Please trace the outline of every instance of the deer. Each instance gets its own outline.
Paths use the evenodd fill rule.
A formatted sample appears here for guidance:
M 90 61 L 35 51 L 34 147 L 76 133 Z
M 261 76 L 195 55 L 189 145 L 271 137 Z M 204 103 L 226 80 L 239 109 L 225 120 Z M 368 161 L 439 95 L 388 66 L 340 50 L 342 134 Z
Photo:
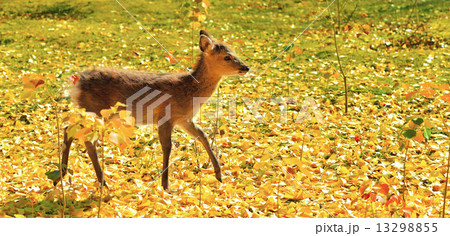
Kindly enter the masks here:
M 99 117 L 101 109 L 108 109 L 119 102 L 127 105 L 126 109 L 131 111 L 131 115 L 139 125 L 156 125 L 159 139 L 163 154 L 163 169 L 161 177 L 162 188 L 167 191 L 169 186 L 169 161 L 172 145 L 172 133 L 175 127 L 179 127 L 193 137 L 200 141 L 207 153 L 213 166 L 216 179 L 222 183 L 222 176 L 220 164 L 212 149 L 205 133 L 194 123 L 193 118 L 199 110 L 202 104 L 196 104 L 196 98 L 203 98 L 207 99 L 212 96 L 223 76 L 244 75 L 251 69 L 239 59 L 233 50 L 223 42 L 213 39 L 205 30 L 201 30 L 199 40 L 200 56 L 192 72 L 176 73 L 154 73 L 142 71 L 137 71 L 97 68 L 87 70 L 74 75 L 79 79 L 72 88 L 71 95 L 72 100 L 77 106 L 95 114 Z M 107 186 L 96 151 L 97 141 L 85 141 L 86 150 L 94 167 L 97 179 L 103 186 Z M 62 145 L 61 176 L 66 176 L 70 147 L 75 138 L 68 136 L 67 126 L 64 130 L 64 137 Z M 59 177 L 53 181 L 55 187 L 59 181 L 61 177 Z

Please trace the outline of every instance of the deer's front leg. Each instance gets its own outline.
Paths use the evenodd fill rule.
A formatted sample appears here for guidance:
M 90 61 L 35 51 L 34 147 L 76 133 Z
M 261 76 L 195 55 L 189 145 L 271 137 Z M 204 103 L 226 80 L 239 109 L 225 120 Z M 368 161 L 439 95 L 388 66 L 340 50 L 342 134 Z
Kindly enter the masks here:
M 214 154 L 204 132 L 191 121 L 187 121 L 181 124 L 180 123 L 181 128 L 187 132 L 189 134 L 200 141 L 206 150 L 210 158 L 214 168 L 215 172 L 216 179 L 222 182 L 221 171 L 221 169 L 218 160 Z
M 171 136 L 173 128 L 173 125 L 169 122 L 167 122 L 158 127 L 158 133 L 160 142 L 162 147 L 163 155 L 163 164 L 162 181 L 162 185 L 165 190 L 169 189 L 168 188 L 169 159 L 172 145 L 171 142 Z
M 68 169 L 68 162 L 70 150 L 71 145 L 73 141 L 73 138 L 69 138 L 67 132 L 68 127 L 67 126 L 64 130 L 64 139 L 62 147 L 62 161 L 61 159 L 62 167 L 62 172 L 61 177 L 62 175 L 63 179 L 66 174 Z M 55 187 L 60 180 L 61 180 L 59 176 L 53 183 Z

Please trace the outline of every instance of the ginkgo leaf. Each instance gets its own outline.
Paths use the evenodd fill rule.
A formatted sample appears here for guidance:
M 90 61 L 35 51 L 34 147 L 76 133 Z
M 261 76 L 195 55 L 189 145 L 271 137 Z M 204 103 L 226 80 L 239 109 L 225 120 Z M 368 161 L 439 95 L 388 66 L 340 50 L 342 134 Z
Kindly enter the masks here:
M 49 179 L 53 181 L 57 180 L 60 176 L 60 171 L 58 170 L 53 170 L 55 171 L 50 171 L 45 173 L 45 174 L 47 177 Z
M 416 131 L 413 129 L 407 129 L 409 130 L 405 130 L 403 133 L 403 136 L 409 139 L 411 139 L 415 137 L 416 135 Z
M 437 85 L 435 83 L 429 82 L 424 83 L 420 84 L 423 88 L 437 88 Z
M 344 166 L 340 168 L 339 167 L 339 172 L 342 174 L 349 174 L 349 170 Z
M 24 86 L 24 88 L 31 89 L 33 90 L 39 87 L 40 86 L 44 85 L 44 83 L 45 83 L 43 79 L 44 77 L 41 75 L 31 74 L 33 75 L 22 77 L 22 82 Z
M 423 142 L 425 141 L 424 136 L 424 134 L 419 130 L 418 130 L 415 137 L 414 138 L 415 141 L 419 142 Z
M 291 44 L 287 46 L 284 48 L 284 52 L 285 50 L 286 52 L 290 50 L 294 45 L 295 44 Z
M 405 99 L 408 100 L 412 98 L 417 92 L 418 91 L 414 91 L 410 92 L 405 95 Z
M 432 98 L 436 93 L 436 91 L 432 89 L 426 89 L 421 91 L 420 90 L 420 94 L 426 97 L 427 98 Z
M 313 176 L 313 174 L 305 168 L 300 168 L 301 173 L 308 177 L 310 180 Z
M 34 91 L 34 90 L 26 88 L 24 89 L 23 90 L 21 94 L 21 97 L 24 99 L 26 99 L 32 96 Z
M 423 137 L 428 140 L 431 138 L 431 129 L 427 128 L 425 128 L 423 133 Z
M 425 121 L 421 118 L 415 118 L 411 120 L 413 121 L 412 122 L 418 126 L 419 126 Z
M 386 178 L 383 176 L 378 180 L 379 185 L 380 184 L 385 184 L 389 186 L 390 185 Z
M 288 165 L 296 165 L 300 167 L 301 166 L 303 166 L 303 164 L 301 160 L 297 158 L 286 158 L 288 159 L 283 159 L 284 162 Z
M 446 83 L 447 84 L 442 84 L 438 86 L 439 89 L 446 90 L 450 90 L 450 84 Z
M 131 116 L 131 111 L 127 110 L 121 110 L 120 112 L 119 110 L 119 115 L 120 119 L 125 120 L 130 116 Z
M 121 144 L 120 143 L 119 139 L 119 135 L 117 133 L 111 132 L 109 135 L 109 141 L 114 144 L 117 145 Z
M 100 115 L 101 114 L 103 118 L 107 118 L 110 117 L 111 114 L 113 114 L 113 111 L 110 109 L 103 109 L 100 111 Z
M 442 100 L 448 102 L 450 102 L 450 94 L 446 94 L 444 95 L 443 95 L 439 98 Z
M 253 167 L 253 169 L 258 170 L 262 170 L 260 169 L 266 168 L 264 167 L 268 164 L 265 162 L 261 161 L 256 163 L 255 164 Z

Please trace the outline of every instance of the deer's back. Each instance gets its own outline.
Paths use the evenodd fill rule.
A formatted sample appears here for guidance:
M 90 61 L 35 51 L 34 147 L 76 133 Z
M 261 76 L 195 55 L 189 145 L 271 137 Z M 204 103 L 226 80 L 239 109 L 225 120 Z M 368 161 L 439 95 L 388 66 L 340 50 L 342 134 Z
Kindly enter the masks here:
M 195 93 L 195 87 L 193 87 L 188 74 L 163 74 L 135 71 L 128 71 L 109 69 L 93 69 L 79 73 L 80 79 L 72 89 L 72 98 L 77 105 L 85 109 L 89 112 L 93 112 L 100 116 L 101 109 L 107 109 L 119 102 L 127 105 L 127 99 L 134 97 L 136 101 L 132 101 L 135 108 L 136 103 L 145 99 L 146 103 L 145 106 L 149 106 L 154 101 L 166 95 L 163 99 L 165 99 L 154 112 L 156 117 L 168 104 L 171 104 L 172 113 L 171 116 L 175 119 L 183 119 L 183 116 L 192 117 L 192 94 Z M 133 109 L 133 116 L 137 112 Z M 155 93 L 158 96 L 152 97 Z M 143 114 L 148 114 L 144 110 Z M 166 114 L 160 114 L 161 117 Z

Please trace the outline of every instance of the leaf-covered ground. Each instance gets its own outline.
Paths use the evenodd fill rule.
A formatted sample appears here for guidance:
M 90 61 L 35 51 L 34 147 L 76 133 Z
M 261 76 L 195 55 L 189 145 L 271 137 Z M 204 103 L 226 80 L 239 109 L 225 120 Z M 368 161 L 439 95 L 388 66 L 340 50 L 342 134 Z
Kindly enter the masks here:
M 199 144 L 182 132 L 175 132 L 170 171 L 170 191 L 162 191 L 159 177 L 162 166 L 162 152 L 156 134 L 151 127 L 139 127 L 131 137 L 129 147 L 124 149 L 107 142 L 102 151 L 109 190 L 102 194 L 101 217 L 442 217 L 449 148 L 448 136 L 450 91 L 449 86 L 449 60 L 448 2 L 439 0 L 357 1 L 341 1 L 340 21 L 335 3 L 291 45 L 293 41 L 332 1 L 234 1 L 230 2 L 208 1 L 161 2 L 129 1 L 122 3 L 142 24 L 182 65 L 175 63 L 150 35 L 139 29 L 139 25 L 114 1 L 56 1 L 40 0 L 19 4 L 15 1 L 5 0 L 0 6 L 0 217 L 60 217 L 62 212 L 61 187 L 53 187 L 47 173 L 58 169 L 58 135 L 56 113 L 60 118 L 69 117 L 74 107 L 68 98 L 69 76 L 83 69 L 95 67 L 109 67 L 168 72 L 177 72 L 192 66 L 199 51 L 197 45 L 199 29 L 207 29 L 213 36 L 233 46 L 238 54 L 252 69 L 246 77 L 225 77 L 217 93 L 221 106 L 218 119 L 210 116 L 217 112 L 215 104 L 206 104 L 198 120 L 219 153 L 223 174 L 223 184 L 216 180 L 207 155 Z M 65 179 L 65 217 L 97 217 L 100 193 L 93 168 L 80 142 L 75 142 L 69 162 L 70 174 Z M 344 88 L 336 57 L 332 26 L 338 28 L 337 43 L 344 72 L 348 77 L 349 111 L 344 113 Z M 271 64 L 283 50 L 287 51 Z

